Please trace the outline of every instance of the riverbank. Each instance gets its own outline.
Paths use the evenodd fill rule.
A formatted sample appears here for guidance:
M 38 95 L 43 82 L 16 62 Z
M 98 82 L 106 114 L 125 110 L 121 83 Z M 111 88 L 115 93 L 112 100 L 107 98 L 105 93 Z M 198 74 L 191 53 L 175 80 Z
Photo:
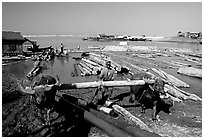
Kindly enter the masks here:
M 159 39 L 155 40 L 155 41 L 162 42 L 166 42 L 181 43 L 189 43 L 198 44 L 202 44 L 202 39 L 194 39 L 182 37 L 173 36 L 175 37 L 166 37 Z

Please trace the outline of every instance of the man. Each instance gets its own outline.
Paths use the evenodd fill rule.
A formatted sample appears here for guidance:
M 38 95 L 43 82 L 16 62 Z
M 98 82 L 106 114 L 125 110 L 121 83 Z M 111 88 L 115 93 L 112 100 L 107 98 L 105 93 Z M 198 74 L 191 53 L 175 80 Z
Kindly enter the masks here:
M 105 103 L 106 100 L 109 100 L 113 92 L 113 88 L 109 88 L 100 86 L 101 87 L 97 88 L 96 92 L 93 98 L 93 103 L 96 105 L 101 103 Z M 111 61 L 107 61 L 106 63 L 106 67 L 102 69 L 102 70 L 99 76 L 99 79 L 103 81 L 113 81 L 115 79 L 116 75 L 115 73 L 116 71 L 111 68 Z M 98 93 L 98 91 L 101 91 L 101 93 Z
M 64 48 L 63 43 L 60 44 L 61 50 L 61 52 L 59 53 L 63 54 L 64 52 Z

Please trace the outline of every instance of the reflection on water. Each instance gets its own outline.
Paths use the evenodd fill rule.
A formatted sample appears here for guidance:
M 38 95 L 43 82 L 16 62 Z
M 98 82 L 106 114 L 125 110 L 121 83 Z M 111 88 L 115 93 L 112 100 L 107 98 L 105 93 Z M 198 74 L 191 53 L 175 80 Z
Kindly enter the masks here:
M 69 63 L 69 57 L 63 57 L 59 58 L 60 60 L 61 66 L 64 66 Z

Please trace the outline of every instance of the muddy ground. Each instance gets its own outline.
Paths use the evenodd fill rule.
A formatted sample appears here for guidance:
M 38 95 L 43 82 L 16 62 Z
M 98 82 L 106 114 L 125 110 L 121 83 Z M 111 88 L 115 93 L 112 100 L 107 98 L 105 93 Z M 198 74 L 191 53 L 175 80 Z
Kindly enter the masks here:
M 44 125 L 45 122 L 43 116 L 38 107 L 30 100 L 30 96 L 21 93 L 18 87 L 16 78 L 8 72 L 5 66 L 2 69 L 2 136 L 6 137 L 11 136 L 39 136 L 37 137 L 46 136 L 72 136 L 85 137 L 100 136 L 98 137 L 108 136 L 106 133 L 82 119 L 73 108 L 60 101 L 57 101 L 55 110 L 51 115 L 52 123 L 50 128 Z M 198 102 L 188 101 L 178 103 L 176 101 L 174 105 L 171 109 L 172 115 L 169 115 L 161 111 L 159 114 L 160 118 L 160 121 L 152 121 L 152 110 L 148 109 L 145 114 L 141 115 L 139 106 L 132 105 L 129 101 L 129 96 L 127 92 L 129 92 L 129 87 L 122 87 L 118 88 L 114 88 L 114 92 L 112 95 L 112 99 L 120 98 L 119 105 L 125 108 L 134 115 L 139 118 L 157 134 L 161 136 L 176 137 L 202 137 L 202 104 Z M 156 67 L 167 71 L 171 71 L 171 75 L 177 75 L 176 77 L 182 76 L 176 74 L 175 69 L 169 68 L 169 65 L 163 63 L 158 61 L 152 61 L 148 59 L 139 58 L 134 55 L 136 53 L 116 52 L 110 53 L 105 51 L 105 53 L 117 62 L 123 64 L 125 64 L 120 61 L 123 60 L 142 67 Z M 59 91 L 58 95 L 66 93 L 89 102 L 92 98 L 96 89 L 75 89 L 77 90 Z M 189 83 L 194 82 L 197 83 L 190 88 L 185 90 L 196 94 L 202 97 L 202 80 L 184 76 L 183 79 Z M 132 126 L 120 116 L 117 118 L 107 117 L 111 120 L 119 125 L 125 126 L 134 130 L 134 126 Z M 125 80 L 127 76 L 119 75 L 115 80 Z M 97 79 L 94 77 L 89 76 L 86 80 L 88 81 Z M 126 57 L 130 57 L 137 60 L 139 62 L 125 58 Z M 162 58 L 166 59 L 166 57 L 159 56 L 157 59 L 161 60 Z M 130 69 L 134 72 L 139 72 L 133 68 Z M 170 58 L 176 59 L 172 53 Z M 85 76 L 80 78 L 86 78 Z

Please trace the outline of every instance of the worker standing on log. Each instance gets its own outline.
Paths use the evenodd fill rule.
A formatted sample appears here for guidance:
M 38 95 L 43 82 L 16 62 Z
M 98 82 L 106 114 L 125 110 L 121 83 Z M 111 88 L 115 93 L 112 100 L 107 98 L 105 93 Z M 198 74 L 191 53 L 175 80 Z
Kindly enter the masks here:
M 62 42 L 60 45 L 61 49 L 60 55 L 61 54 L 65 53 L 64 52 L 64 46 Z
M 110 88 L 101 86 L 98 88 L 97 89 L 93 98 L 93 104 L 97 105 L 98 104 L 102 104 L 100 103 L 104 104 L 106 100 L 109 100 L 113 92 L 113 88 Z M 106 63 L 106 67 L 102 69 L 102 70 L 99 76 L 99 79 L 103 81 L 113 81 L 115 78 L 116 77 L 115 70 L 114 71 L 111 67 L 111 61 L 107 61 Z M 101 93 L 98 92 L 101 91 Z

